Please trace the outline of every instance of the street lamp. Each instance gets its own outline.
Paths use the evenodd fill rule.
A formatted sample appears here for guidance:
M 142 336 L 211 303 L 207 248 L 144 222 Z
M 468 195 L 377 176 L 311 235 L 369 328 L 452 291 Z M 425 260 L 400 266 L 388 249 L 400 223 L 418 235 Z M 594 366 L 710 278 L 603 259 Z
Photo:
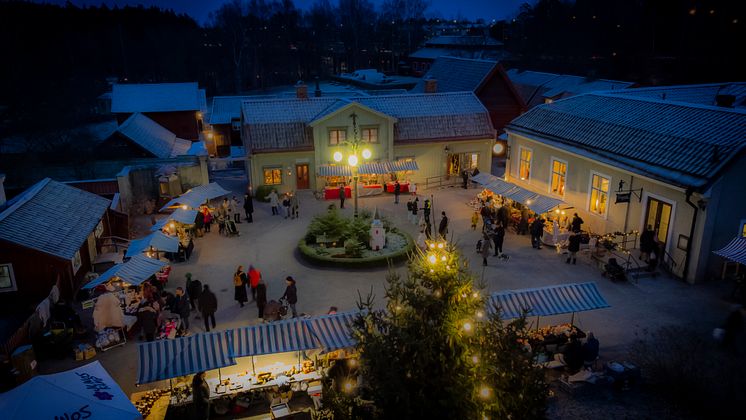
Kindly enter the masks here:
M 354 203 L 354 217 L 358 218 L 358 191 L 357 191 L 359 175 L 358 170 L 359 159 L 358 152 L 362 142 L 359 132 L 357 122 L 357 115 L 353 112 L 350 116 L 353 122 L 353 139 L 350 141 L 346 141 L 342 144 L 346 146 L 349 153 L 347 159 L 348 166 L 350 167 L 353 179 L 353 185 L 352 192 Z M 373 153 L 367 148 L 360 152 L 363 161 L 370 159 Z M 333 153 L 333 161 L 340 163 L 344 158 L 343 152 L 337 151 Z

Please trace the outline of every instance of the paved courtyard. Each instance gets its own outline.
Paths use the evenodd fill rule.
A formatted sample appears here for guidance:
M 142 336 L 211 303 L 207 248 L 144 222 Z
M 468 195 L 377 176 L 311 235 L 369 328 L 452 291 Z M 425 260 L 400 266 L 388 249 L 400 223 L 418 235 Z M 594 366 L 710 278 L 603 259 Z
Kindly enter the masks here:
M 232 274 L 237 265 L 254 264 L 262 273 L 268 288 L 268 299 L 277 299 L 284 292 L 284 277 L 291 275 L 298 280 L 299 311 L 314 315 L 324 314 L 330 306 L 337 306 L 340 311 L 355 309 L 359 293 L 364 296 L 372 289 L 378 305 L 383 305 L 386 268 L 351 271 L 311 267 L 299 258 L 296 245 L 313 216 L 324 211 L 331 201 L 318 201 L 309 193 L 300 192 L 300 220 L 287 220 L 279 216 L 271 216 L 269 204 L 255 202 L 254 224 L 239 224 L 240 237 L 227 238 L 218 235 L 217 229 L 196 240 L 194 253 L 188 262 L 174 265 L 167 288 L 172 290 L 185 284 L 185 273 L 190 272 L 197 279 L 211 286 L 218 298 L 217 330 L 258 322 L 256 307 L 251 303 L 241 309 L 233 299 Z M 726 317 L 730 304 L 722 298 L 727 294 L 727 286 L 719 283 L 692 286 L 670 278 L 640 279 L 639 283 L 614 284 L 602 277 L 597 269 L 591 265 L 589 255 L 581 253 L 577 265 L 568 265 L 552 248 L 532 249 L 528 237 L 507 233 L 504 250 L 512 257 L 507 261 L 490 258 L 490 265 L 484 270 L 485 292 L 577 282 L 595 281 L 612 308 L 577 314 L 574 321 L 581 329 L 594 331 L 601 342 L 601 358 L 606 359 L 625 356 L 627 345 L 633 341 L 636 333 L 668 324 L 688 325 L 706 334 Z M 483 275 L 481 261 L 473 248 L 480 234 L 470 230 L 470 210 L 466 204 L 479 190 L 455 188 L 421 191 L 433 197 L 438 223 L 442 209 L 448 213 L 454 241 L 468 259 L 477 279 Z M 137 346 L 132 342 L 125 346 L 99 354 L 98 358 L 127 393 L 134 392 L 137 369 Z M 391 195 L 360 199 L 360 206 L 371 209 L 376 208 L 398 226 L 416 237 L 416 227 L 407 222 L 405 195 L 397 206 Z M 245 180 L 240 172 L 227 171 L 214 174 L 214 180 L 239 195 L 245 188 Z M 541 320 L 541 325 L 570 321 L 570 314 Z M 190 330 L 194 333 L 203 331 L 202 321 L 192 319 Z M 55 370 L 67 369 L 81 362 L 67 361 L 64 366 L 56 365 Z M 344 213 L 351 215 L 353 202 L 349 199 Z M 395 268 L 403 274 L 407 271 L 403 264 Z M 146 389 L 156 386 L 150 383 L 140 388 Z

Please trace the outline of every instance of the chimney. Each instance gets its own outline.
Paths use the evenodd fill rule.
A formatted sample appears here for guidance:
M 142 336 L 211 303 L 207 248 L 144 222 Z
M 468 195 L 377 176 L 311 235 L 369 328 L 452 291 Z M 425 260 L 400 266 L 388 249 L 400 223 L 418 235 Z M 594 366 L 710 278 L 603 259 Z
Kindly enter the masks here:
M 425 84 L 424 88 L 424 92 L 427 93 L 436 93 L 437 91 L 437 80 L 432 78 L 429 78 L 424 80 L 424 84 Z
M 316 97 L 320 97 L 322 96 L 322 92 L 320 88 L 319 79 L 318 75 L 316 78 L 315 76 L 315 89 L 314 96 Z
M 723 94 L 718 94 L 715 99 L 716 101 L 717 106 L 729 108 L 732 108 L 734 103 L 736 99 L 735 95 Z
M 302 82 L 304 81 L 299 80 L 295 87 L 296 91 L 296 97 L 299 99 L 308 99 L 308 89 L 307 85 Z
M 0 173 L 0 208 L 2 208 L 5 204 L 7 200 L 6 197 L 4 188 L 5 174 Z

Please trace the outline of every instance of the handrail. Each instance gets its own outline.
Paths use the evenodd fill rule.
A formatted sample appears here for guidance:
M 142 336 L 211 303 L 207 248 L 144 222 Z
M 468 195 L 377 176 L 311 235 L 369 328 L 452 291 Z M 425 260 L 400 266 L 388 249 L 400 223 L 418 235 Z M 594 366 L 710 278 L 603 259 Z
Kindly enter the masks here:
M 425 180 L 425 184 L 424 189 L 428 189 L 432 188 L 458 184 L 460 182 L 460 178 L 452 175 L 440 175 L 438 176 L 427 177 Z

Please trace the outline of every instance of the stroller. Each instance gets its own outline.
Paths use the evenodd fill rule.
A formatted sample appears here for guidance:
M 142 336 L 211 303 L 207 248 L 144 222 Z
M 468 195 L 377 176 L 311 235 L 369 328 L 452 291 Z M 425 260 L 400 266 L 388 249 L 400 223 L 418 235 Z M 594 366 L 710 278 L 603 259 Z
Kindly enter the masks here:
M 240 234 L 236 225 L 235 221 L 229 219 L 225 221 L 225 232 L 226 236 L 240 236 Z
M 288 306 L 287 302 L 283 298 L 279 302 L 274 300 L 270 300 L 265 306 L 264 313 L 264 321 L 277 321 L 283 319 L 284 316 L 287 315 L 288 310 Z

